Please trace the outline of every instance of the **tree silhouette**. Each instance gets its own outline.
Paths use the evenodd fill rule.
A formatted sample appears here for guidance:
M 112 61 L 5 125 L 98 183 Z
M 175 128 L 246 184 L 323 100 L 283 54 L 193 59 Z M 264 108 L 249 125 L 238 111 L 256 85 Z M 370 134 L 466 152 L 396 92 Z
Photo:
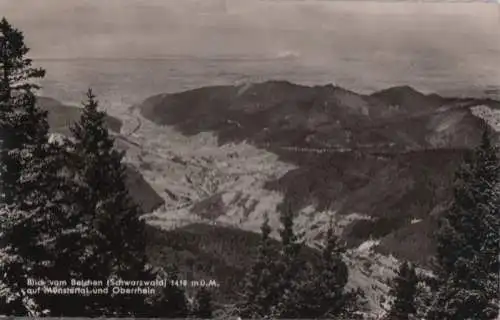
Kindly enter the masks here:
M 388 314 L 387 320 L 409 320 L 411 316 L 416 314 L 415 297 L 416 299 L 418 279 L 413 265 L 407 262 L 403 262 L 399 267 L 397 275 L 393 281 L 393 286 L 391 289 L 390 293 L 395 299 Z
M 499 183 L 499 165 L 496 148 L 492 144 L 488 129 L 485 129 L 479 146 L 472 152 L 467 155 L 456 175 L 454 186 L 454 198 L 451 208 L 443 214 L 436 233 L 437 251 L 436 261 L 438 269 L 439 289 L 428 315 L 428 319 L 475 319 L 479 320 L 494 319 L 498 316 L 498 263 L 500 236 L 498 232 L 500 228 Z

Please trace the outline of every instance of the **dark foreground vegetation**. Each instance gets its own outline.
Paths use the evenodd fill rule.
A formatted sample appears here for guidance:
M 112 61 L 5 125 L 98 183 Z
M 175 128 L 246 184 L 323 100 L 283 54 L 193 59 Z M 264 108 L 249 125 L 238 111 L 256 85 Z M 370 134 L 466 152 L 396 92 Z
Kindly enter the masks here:
M 160 235 L 147 227 L 141 217 L 143 212 L 130 195 L 126 182 L 126 167 L 123 162 L 123 153 L 116 150 L 113 138 L 108 131 L 105 114 L 98 110 L 98 103 L 91 90 L 88 91 L 83 111 L 62 142 L 49 142 L 48 114 L 37 105 L 35 80 L 44 76 L 44 70 L 32 67 L 22 33 L 3 19 L 0 25 L 0 314 L 10 316 L 118 316 L 183 318 L 187 317 L 212 318 L 218 305 L 212 301 L 214 288 L 185 289 L 178 280 L 178 265 L 164 263 L 164 256 L 181 255 L 181 263 L 187 263 L 186 253 L 191 252 L 192 269 L 217 268 L 219 273 L 237 253 L 214 246 L 208 257 L 220 255 L 220 260 L 210 261 L 201 255 L 187 235 L 176 236 L 174 232 Z M 495 319 L 498 313 L 499 199 L 499 163 L 495 146 L 491 143 L 489 132 L 485 129 L 479 146 L 467 155 L 456 174 L 453 186 L 453 195 L 448 207 L 440 217 L 435 236 L 436 255 L 433 261 L 434 276 L 419 275 L 411 263 L 403 262 L 393 283 L 393 302 L 386 319 L 469 320 Z M 364 310 L 363 292 L 346 287 L 349 271 L 344 259 L 346 245 L 334 232 L 334 224 L 330 224 L 321 247 L 312 249 L 306 247 L 301 236 L 294 231 L 294 217 L 295 203 L 289 202 L 279 208 L 281 224 L 280 241 L 272 240 L 267 215 L 261 228 L 261 235 L 244 238 L 250 247 L 257 248 L 235 279 L 245 279 L 234 293 L 234 314 L 246 318 L 308 318 L 353 319 L 363 318 Z M 152 294 L 118 293 L 111 290 L 106 293 L 85 295 L 55 294 L 34 291 L 28 282 L 31 278 L 38 281 L 63 280 L 99 280 L 105 283 L 111 279 L 152 281 L 156 279 L 169 279 Z M 207 265 L 196 265 L 197 258 L 208 260 Z

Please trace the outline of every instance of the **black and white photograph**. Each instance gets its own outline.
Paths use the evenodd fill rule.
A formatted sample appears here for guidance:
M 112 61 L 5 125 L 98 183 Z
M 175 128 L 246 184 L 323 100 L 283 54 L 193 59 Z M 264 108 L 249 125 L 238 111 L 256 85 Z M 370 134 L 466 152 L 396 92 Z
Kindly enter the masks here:
M 447 320 L 500 320 L 500 1 L 477 0 L 0 0 L 0 317 L 226 319 Z

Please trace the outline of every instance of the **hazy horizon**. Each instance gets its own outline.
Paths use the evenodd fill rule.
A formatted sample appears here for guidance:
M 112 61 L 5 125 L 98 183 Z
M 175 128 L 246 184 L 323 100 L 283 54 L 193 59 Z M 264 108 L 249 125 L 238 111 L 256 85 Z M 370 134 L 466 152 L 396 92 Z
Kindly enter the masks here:
M 109 0 L 105 1 L 89 0 L 76 2 L 59 0 L 45 0 L 41 3 L 24 0 L 0 0 L 0 12 L 25 33 L 33 58 L 146 58 L 179 55 L 213 56 L 222 55 L 255 55 L 272 56 L 282 53 L 290 52 L 308 59 L 318 59 L 325 55 L 347 50 L 354 52 L 362 49 L 364 44 L 378 43 L 381 48 L 403 49 L 407 46 L 434 49 L 435 54 L 452 54 L 451 49 L 464 50 L 472 46 L 479 52 L 499 48 L 499 25 L 497 5 L 490 3 L 438 3 L 406 2 L 402 3 L 330 1 L 192 0 Z
M 75 82 L 84 87 L 100 82 L 99 77 L 108 76 L 110 84 L 101 88 L 104 93 L 113 90 L 114 96 L 132 94 L 125 90 L 150 83 L 147 88 L 137 88 L 139 99 L 150 92 L 178 90 L 197 85 L 231 82 L 235 79 L 279 79 L 310 83 L 334 82 L 356 90 L 372 90 L 395 84 L 408 84 L 424 90 L 453 92 L 473 88 L 479 91 L 500 86 L 500 25 L 498 4 L 485 2 L 451 3 L 354 1 L 204 0 L 84 0 L 80 1 L 48 0 L 37 2 L 26 0 L 0 0 L 0 12 L 16 27 L 23 31 L 36 64 L 47 68 L 46 92 L 58 91 L 52 86 L 69 87 Z M 81 60 L 104 59 L 111 63 L 82 63 L 77 67 L 60 60 Z M 155 60 L 148 65 L 122 59 L 139 61 L 157 59 L 165 61 L 155 67 Z M 238 60 L 254 60 L 255 64 L 237 65 Z M 111 61 L 124 61 L 121 67 Z M 258 63 L 260 61 L 276 61 L 272 64 Z

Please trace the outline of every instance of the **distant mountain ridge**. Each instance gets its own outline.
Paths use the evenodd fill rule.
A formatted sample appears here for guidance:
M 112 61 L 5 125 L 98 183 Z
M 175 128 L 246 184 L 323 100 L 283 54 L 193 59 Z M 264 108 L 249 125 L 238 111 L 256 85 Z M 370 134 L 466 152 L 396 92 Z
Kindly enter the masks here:
M 493 110 L 500 109 L 500 102 L 489 99 L 453 98 L 421 93 L 409 86 L 400 86 L 364 95 L 332 85 L 311 87 L 298 85 L 285 81 L 269 81 L 247 85 L 206 87 L 178 93 L 157 95 L 146 99 L 138 108 L 143 117 L 159 125 L 171 126 L 186 136 L 193 136 L 203 132 L 213 132 L 218 138 L 220 144 L 246 142 L 276 154 L 284 161 L 299 166 L 284 175 L 266 182 L 266 189 L 282 192 L 287 200 L 293 202 L 299 211 L 312 205 L 318 211 L 330 210 L 345 216 L 357 213 L 369 216 L 368 220 L 353 221 L 342 233 L 353 247 L 371 239 L 380 239 L 377 250 L 413 260 L 425 265 L 434 250 L 430 239 L 436 215 L 445 208 L 450 196 L 450 188 L 453 174 L 465 151 L 478 143 L 485 121 L 470 109 L 481 104 Z M 223 216 L 225 211 L 231 211 L 231 204 L 214 206 Z
M 500 103 L 491 100 L 443 98 L 437 95 L 425 95 L 407 86 L 390 88 L 370 95 L 363 95 L 331 85 L 310 87 L 298 85 L 283 81 L 269 81 L 269 82 L 238 86 L 225 86 L 207 87 L 174 94 L 153 96 L 145 100 L 140 107 L 141 114 L 146 118 L 158 124 L 173 125 L 183 133 L 189 135 L 204 131 L 214 131 L 222 142 L 247 140 L 257 144 L 282 145 L 304 147 L 328 148 L 338 146 L 349 148 L 363 148 L 370 145 L 376 148 L 393 144 L 399 149 L 420 149 L 439 147 L 470 147 L 477 138 L 477 134 L 470 130 L 465 132 L 454 130 L 453 135 L 459 134 L 460 138 L 451 137 L 451 131 L 458 127 L 443 128 L 447 121 L 455 121 L 457 126 L 467 127 L 480 125 L 480 121 L 474 124 L 476 118 L 469 113 L 468 107 L 481 104 L 487 104 L 500 109 Z M 410 121 L 418 122 L 418 125 L 408 125 Z M 441 143 L 443 139 L 455 140 Z

